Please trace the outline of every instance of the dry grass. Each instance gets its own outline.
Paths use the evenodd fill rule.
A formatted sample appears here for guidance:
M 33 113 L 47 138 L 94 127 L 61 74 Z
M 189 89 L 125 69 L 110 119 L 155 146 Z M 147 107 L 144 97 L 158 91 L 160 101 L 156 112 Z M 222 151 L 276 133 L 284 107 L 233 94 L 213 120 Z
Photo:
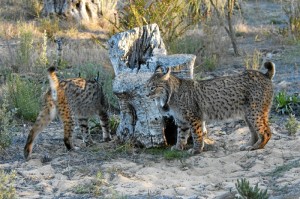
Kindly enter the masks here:
M 46 30 L 48 38 L 47 45 L 47 57 L 50 65 L 56 62 L 56 49 L 55 38 L 63 38 L 63 60 L 66 67 L 78 67 L 87 64 L 99 64 L 110 71 L 112 71 L 112 69 L 105 46 L 104 40 L 108 39 L 106 30 L 110 25 L 107 19 L 113 19 L 118 0 L 101 1 L 102 7 L 102 13 L 103 17 L 98 21 L 84 24 L 77 24 L 74 22 L 67 22 L 58 18 L 39 18 L 42 2 L 41 0 L 1 0 L 0 17 L 0 70 L 8 69 L 17 72 L 34 72 L 42 49 L 44 31 Z M 23 66 L 23 60 L 19 61 L 20 53 L 20 46 L 24 33 L 28 34 L 32 40 L 32 50 L 26 53 L 30 56 L 28 66 Z M 30 43 L 30 41 L 25 41 Z

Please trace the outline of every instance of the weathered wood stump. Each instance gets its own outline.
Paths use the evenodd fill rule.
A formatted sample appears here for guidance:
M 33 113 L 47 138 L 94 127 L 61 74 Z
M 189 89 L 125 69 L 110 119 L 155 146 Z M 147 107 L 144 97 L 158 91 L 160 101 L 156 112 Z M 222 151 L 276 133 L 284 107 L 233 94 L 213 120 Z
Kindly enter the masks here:
M 113 91 L 118 98 L 121 112 L 120 121 L 121 121 L 117 130 L 117 136 L 124 141 L 133 141 L 147 148 L 151 147 L 160 146 L 167 144 L 175 144 L 177 133 L 177 128 L 172 118 L 163 117 L 160 113 L 154 101 L 145 96 L 145 83 L 151 77 L 158 65 L 163 68 L 172 67 L 173 74 L 183 78 L 193 78 L 193 67 L 196 55 L 183 54 L 167 55 L 166 49 L 160 34 L 157 24 L 152 24 L 113 35 L 109 41 L 109 53 L 116 77 L 113 82 Z
M 99 0 L 71 0 L 73 1 L 67 0 L 43 0 L 43 7 L 42 14 L 46 16 L 53 15 L 61 15 L 67 17 L 74 18 L 76 21 L 81 22 L 90 22 L 98 20 L 102 10 L 101 5 L 101 1 Z

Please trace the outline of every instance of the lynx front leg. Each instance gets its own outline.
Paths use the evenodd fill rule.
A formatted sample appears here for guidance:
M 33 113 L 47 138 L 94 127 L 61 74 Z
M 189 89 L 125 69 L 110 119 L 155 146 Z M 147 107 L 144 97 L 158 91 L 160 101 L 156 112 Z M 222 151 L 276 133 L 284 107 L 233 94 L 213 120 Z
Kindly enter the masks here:
M 27 161 L 30 158 L 32 151 L 34 139 L 36 138 L 38 134 L 44 130 L 50 123 L 53 120 L 56 115 L 56 107 L 52 100 L 50 99 L 50 95 L 45 94 L 47 95 L 45 97 L 46 101 L 46 105 L 43 108 L 43 109 L 39 114 L 36 121 L 33 126 L 28 136 L 26 144 L 24 148 L 24 156 Z
M 105 141 L 106 142 L 111 140 L 111 138 L 109 126 L 109 118 L 106 112 L 105 111 L 101 111 L 99 115 L 100 119 L 100 124 L 102 129 L 103 135 L 103 141 Z
M 84 142 L 88 145 L 92 145 L 93 143 L 93 141 L 89 131 L 88 120 L 88 118 L 79 118 L 78 120 L 81 132 L 81 135 L 83 139 L 83 143 Z
M 183 150 L 185 147 L 187 143 L 187 141 L 190 136 L 190 126 L 186 123 L 177 122 L 177 127 L 178 125 L 177 132 L 177 140 L 176 145 L 172 146 L 171 150 Z
M 189 150 L 189 153 L 192 154 L 197 154 L 203 151 L 204 145 L 203 130 L 205 129 L 206 131 L 205 125 L 203 128 L 203 122 L 197 119 L 193 119 L 191 125 L 192 127 L 191 132 L 193 140 L 193 148 Z

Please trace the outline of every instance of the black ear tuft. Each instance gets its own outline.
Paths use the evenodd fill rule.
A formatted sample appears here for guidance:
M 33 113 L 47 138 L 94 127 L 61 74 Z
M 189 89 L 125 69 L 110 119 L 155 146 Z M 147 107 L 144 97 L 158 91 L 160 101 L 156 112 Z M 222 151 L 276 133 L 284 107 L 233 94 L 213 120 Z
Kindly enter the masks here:
M 56 67 L 52 67 L 54 66 L 50 67 L 49 67 L 47 71 L 51 73 L 56 71 Z
M 161 65 L 157 65 L 154 71 L 156 73 L 160 72 L 157 70 L 161 68 Z
M 170 72 L 171 70 L 171 68 L 169 67 L 167 67 L 163 69 L 163 73 L 166 74 Z
M 161 65 L 157 65 L 156 70 L 155 68 L 155 73 L 161 73 L 165 74 L 169 72 L 170 68 L 168 67 L 162 67 Z

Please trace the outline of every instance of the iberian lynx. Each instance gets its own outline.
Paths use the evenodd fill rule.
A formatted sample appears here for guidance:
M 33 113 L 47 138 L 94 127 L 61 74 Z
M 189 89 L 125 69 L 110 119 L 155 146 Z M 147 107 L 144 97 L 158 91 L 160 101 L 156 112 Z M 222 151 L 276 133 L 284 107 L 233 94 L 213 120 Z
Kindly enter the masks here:
M 37 119 L 29 133 L 24 150 L 24 158 L 28 160 L 32 152 L 33 142 L 37 135 L 46 128 L 55 117 L 57 112 L 59 115 L 64 127 L 64 142 L 67 149 L 70 150 L 74 148 L 72 141 L 72 135 L 75 125 L 74 119 L 77 118 L 82 133 L 88 135 L 88 142 L 92 141 L 89 135 L 88 118 L 97 114 L 100 118 L 100 124 L 102 128 L 104 141 L 109 141 L 111 137 L 108 125 L 108 119 L 107 110 L 108 104 L 103 92 L 101 85 L 95 80 L 90 81 L 82 78 L 72 78 L 59 81 L 56 74 L 54 66 L 48 69 L 48 76 L 50 84 L 50 88 L 45 94 L 43 107 L 38 116 Z
M 149 79 L 146 85 L 148 92 L 148 97 L 155 99 L 157 105 L 161 111 L 161 113 L 173 116 L 178 127 L 177 140 L 176 145 L 172 148 L 179 149 L 183 149 L 186 144 L 190 131 L 193 139 L 193 148 L 188 151 L 192 154 L 202 152 L 204 145 L 203 135 L 206 130 L 205 125 L 205 121 L 216 120 L 224 120 L 234 118 L 241 118 L 245 120 L 251 132 L 251 137 L 248 143 L 240 148 L 242 150 L 253 150 L 263 148 L 267 143 L 271 136 L 271 131 L 268 122 L 268 117 L 272 101 L 273 93 L 272 79 L 275 73 L 275 65 L 271 62 L 267 62 L 263 65 L 269 70 L 265 74 L 254 70 L 246 70 L 242 73 L 237 75 L 220 77 L 212 79 L 199 81 L 181 79 L 172 75 L 170 68 L 166 74 L 157 72 Z

